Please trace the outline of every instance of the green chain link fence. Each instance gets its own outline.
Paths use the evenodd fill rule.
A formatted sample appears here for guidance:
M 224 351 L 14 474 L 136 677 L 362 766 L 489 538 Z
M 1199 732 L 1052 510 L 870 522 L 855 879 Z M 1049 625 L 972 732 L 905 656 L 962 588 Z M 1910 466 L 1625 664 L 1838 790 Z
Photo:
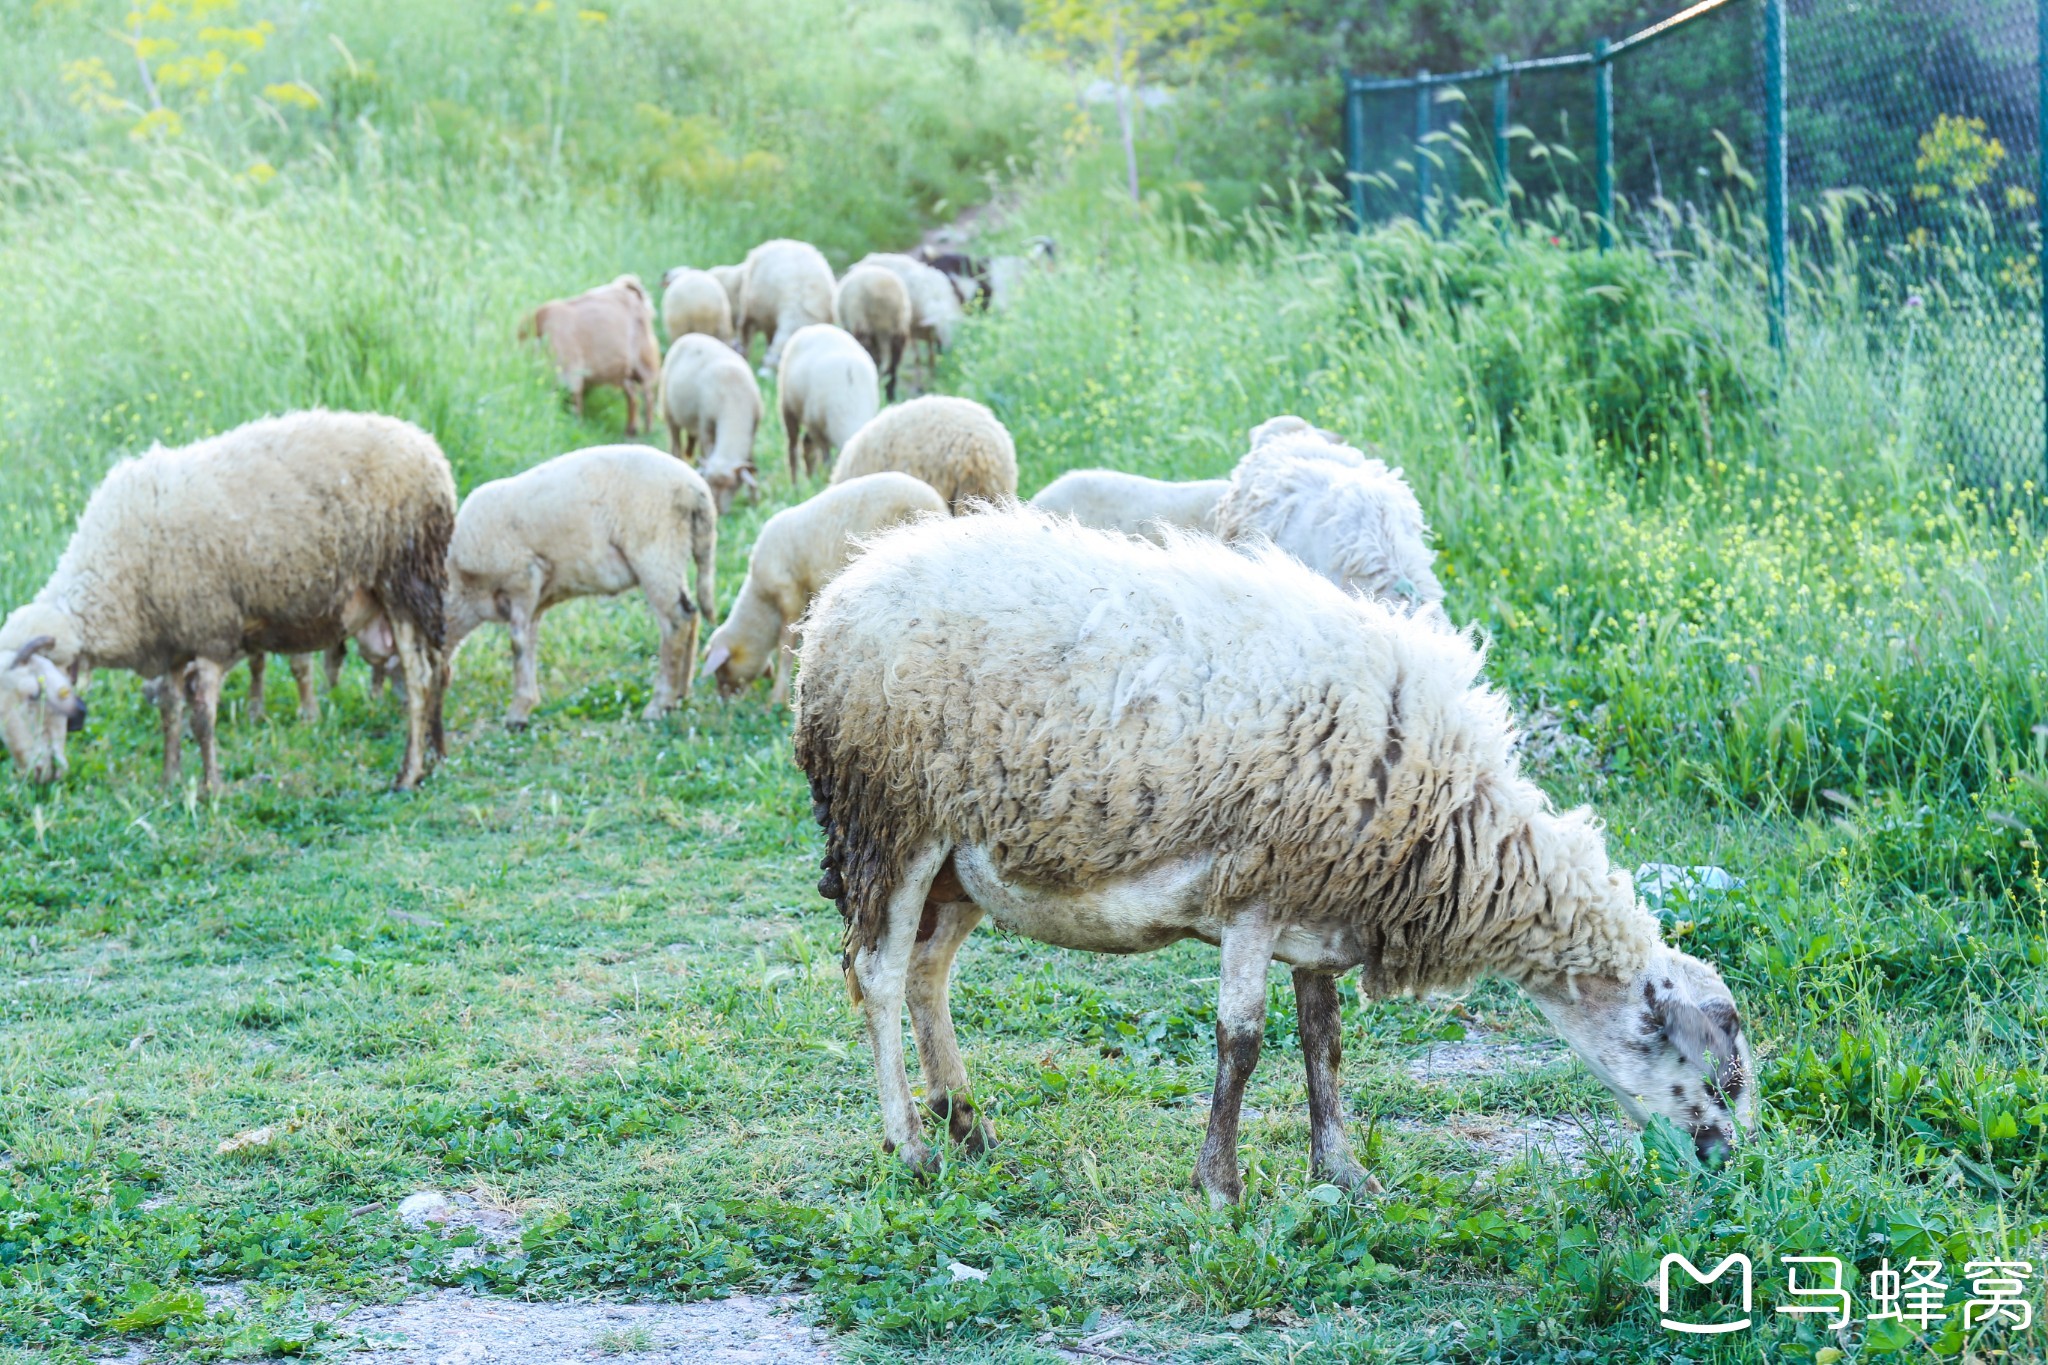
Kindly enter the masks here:
M 1604 251 L 1621 242 L 1672 260 L 1703 224 L 1748 254 L 1774 347 L 1798 357 L 1802 318 L 1824 308 L 1852 310 L 1889 383 L 1911 387 L 1933 453 L 1976 486 L 2014 491 L 2040 483 L 2048 453 L 2048 372 L 2043 363 L 2042 204 L 2048 201 L 2048 168 L 2041 155 L 2048 0 L 1703 0 L 1640 32 L 1594 43 L 1590 51 L 1491 64 L 1473 71 L 1345 80 L 1344 154 L 1357 226 L 1408 216 L 1441 233 L 1475 210 L 1503 210 L 1522 222 L 1550 222 Z

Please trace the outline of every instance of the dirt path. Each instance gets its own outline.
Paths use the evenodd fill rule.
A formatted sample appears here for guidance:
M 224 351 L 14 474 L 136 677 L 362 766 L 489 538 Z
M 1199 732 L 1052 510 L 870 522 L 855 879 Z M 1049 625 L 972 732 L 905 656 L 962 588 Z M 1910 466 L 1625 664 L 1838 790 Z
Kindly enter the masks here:
M 340 1325 L 363 1344 L 331 1358 L 363 1365 L 557 1365 L 561 1362 L 615 1359 L 640 1365 L 829 1365 L 838 1358 L 826 1345 L 826 1333 L 804 1324 L 796 1314 L 796 1299 L 736 1295 L 728 1299 L 688 1304 L 629 1304 L 594 1302 L 537 1303 L 450 1290 L 398 1304 L 360 1309 Z

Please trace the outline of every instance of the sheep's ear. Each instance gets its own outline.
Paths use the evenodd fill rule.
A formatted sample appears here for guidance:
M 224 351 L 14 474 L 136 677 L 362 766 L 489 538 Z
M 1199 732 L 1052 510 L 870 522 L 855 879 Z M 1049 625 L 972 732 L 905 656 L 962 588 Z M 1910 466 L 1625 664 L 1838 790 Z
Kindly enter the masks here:
M 700 672 L 700 678 L 710 678 L 730 659 L 730 650 L 726 645 L 720 644 L 712 647 L 707 656 Z
M 32 658 L 55 645 L 55 637 L 46 634 L 33 637 L 19 648 L 8 666 L 10 668 L 21 668 L 27 665 Z

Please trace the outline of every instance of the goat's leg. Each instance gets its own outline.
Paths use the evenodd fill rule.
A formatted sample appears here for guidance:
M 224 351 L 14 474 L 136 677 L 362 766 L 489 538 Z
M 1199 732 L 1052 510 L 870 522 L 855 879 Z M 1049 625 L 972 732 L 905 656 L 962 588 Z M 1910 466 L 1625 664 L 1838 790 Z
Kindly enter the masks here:
M 1380 1185 L 1353 1156 L 1345 1129 L 1345 1119 L 1339 1080 L 1341 1053 L 1341 1014 L 1334 976 L 1297 968 L 1293 973 L 1298 1029 L 1305 1062 L 1310 1113 L 1312 1170 L 1315 1178 L 1350 1190 L 1363 1189 L 1378 1193 Z
M 862 993 L 868 1036 L 876 1065 L 879 1097 L 885 1135 L 884 1148 L 915 1169 L 932 1169 L 936 1162 L 925 1141 L 909 1085 L 903 1049 L 902 1024 L 908 976 L 927 894 L 937 871 L 951 851 L 949 844 L 935 841 L 910 858 L 904 872 L 882 910 L 884 921 L 875 946 L 860 945 L 854 957 L 853 974 Z
M 394 790 L 407 791 L 415 789 L 426 773 L 429 751 L 433 746 L 438 722 L 437 651 L 431 648 L 419 624 L 405 616 L 387 616 L 394 642 L 398 665 L 405 685 L 406 741 L 400 771 L 394 782 Z
M 923 1076 L 926 1107 L 947 1123 L 950 1136 L 972 1154 L 980 1154 L 993 1144 L 993 1131 L 979 1119 L 971 1096 L 950 1010 L 950 976 L 958 948 L 982 918 L 984 912 L 966 896 L 949 864 L 940 871 L 927 897 L 909 967 L 907 997 Z
M 195 740 L 200 746 L 203 766 L 202 791 L 210 798 L 222 787 L 217 742 L 217 711 L 224 670 L 216 661 L 196 658 L 184 673 L 185 698 L 192 708 L 192 726 Z
M 262 724 L 266 718 L 265 699 L 265 681 L 267 665 L 267 655 L 258 649 L 247 656 L 249 683 L 247 703 L 247 717 L 252 724 Z
M 318 721 L 318 703 L 314 688 L 313 673 L 313 656 L 309 654 L 294 654 L 287 657 L 289 668 L 293 676 L 298 697 L 298 719 L 305 724 Z
M 1258 1059 L 1263 1036 L 1266 1004 L 1266 976 L 1277 931 L 1270 915 L 1260 908 L 1249 908 L 1229 921 L 1222 932 L 1217 1032 L 1218 1065 L 1206 1136 L 1194 1171 L 1194 1183 L 1206 1193 L 1213 1209 L 1236 1204 L 1243 1194 L 1237 1155 L 1237 1137 L 1244 1091 Z
M 174 787 L 180 783 L 182 775 L 182 745 L 184 725 L 184 679 L 182 670 L 175 670 L 159 679 L 156 694 L 162 729 L 163 781 L 166 786 Z

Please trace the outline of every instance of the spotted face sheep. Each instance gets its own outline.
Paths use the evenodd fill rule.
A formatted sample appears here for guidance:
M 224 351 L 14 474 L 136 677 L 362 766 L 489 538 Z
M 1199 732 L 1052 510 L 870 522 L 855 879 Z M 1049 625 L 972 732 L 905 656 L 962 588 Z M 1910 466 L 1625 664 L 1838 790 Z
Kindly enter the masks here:
M 1218 479 L 1181 482 L 1164 481 L 1107 469 L 1085 469 L 1064 473 L 1031 499 L 1031 505 L 1047 513 L 1071 517 L 1085 526 L 1162 540 L 1165 526 L 1213 533 L 1216 504 L 1229 487 L 1229 481 Z
M 655 719 L 689 695 L 700 618 L 713 620 L 717 515 L 709 488 L 696 471 L 650 447 L 634 444 L 590 448 L 559 456 L 512 477 L 481 485 L 461 504 L 448 554 L 448 628 L 450 657 L 468 634 L 488 620 L 504 624 L 512 637 L 515 694 L 505 720 L 514 728 L 525 727 L 540 698 L 537 676 L 538 632 L 542 613 L 564 601 L 583 596 L 609 596 L 639 586 L 659 627 L 660 643 L 653 692 L 642 718 Z
M 740 304 L 736 317 L 741 352 L 750 354 L 754 336 L 768 336 L 769 343 L 762 362 L 763 375 L 773 374 L 788 339 L 804 326 L 833 321 L 835 278 L 824 256 L 810 244 L 789 239 L 775 239 L 755 247 L 744 263 Z
M 1257 446 L 1238 465 L 1213 509 L 1212 529 L 1221 540 L 1245 543 L 1272 543 L 1342 588 L 1376 597 L 1434 620 L 1442 620 L 1443 589 L 1433 570 L 1434 557 L 1420 505 L 1400 471 L 1309 431 L 1271 437 Z
M 1195 1181 L 1219 1207 L 1241 1197 L 1236 1141 L 1241 1100 L 1263 1038 L 1269 962 L 1292 967 L 1310 1103 L 1312 1164 L 1319 1178 L 1353 1187 L 1370 1180 L 1350 1151 L 1340 1099 L 1337 974 L 1357 970 L 1374 996 L 1457 991 L 1488 975 L 1519 984 L 1636 1120 L 1662 1114 L 1692 1134 L 1704 1155 L 1727 1147 L 1750 1120 L 1754 1089 L 1748 1048 L 1731 994 L 1713 968 L 1666 945 L 1586 810 L 1559 814 L 1516 767 L 1506 704 L 1476 680 L 1483 658 L 1468 640 L 1344 592 L 1279 553 L 1239 553 L 1203 537 L 1173 537 L 1165 548 L 1016 510 L 913 526 L 882 536 L 822 591 L 805 620 L 796 691 L 796 757 L 808 775 L 826 849 L 820 890 L 845 916 L 844 965 L 876 1059 L 886 1147 L 915 1166 L 932 1160 L 905 1074 L 899 1019 L 908 1002 L 929 1106 L 970 1149 L 990 1140 L 973 1107 L 946 997 L 953 954 L 982 917 L 1041 943 L 1105 953 L 1144 952 L 1192 937 L 1220 948 L 1217 1077 Z
M 244 654 L 317 652 L 351 636 L 383 635 L 400 662 L 407 686 L 407 741 L 396 785 L 409 790 L 424 776 L 430 746 L 439 751 L 445 553 L 455 516 L 455 489 L 447 461 L 431 437 L 412 424 L 382 416 L 312 411 L 258 421 L 181 449 L 156 449 L 114 467 L 91 497 L 52 576 L 34 601 L 17 609 L 0 628 L 0 728 L 19 768 L 40 782 L 65 772 L 64 729 L 85 716 L 77 688 L 92 668 L 117 668 L 180 681 L 161 689 L 165 781 L 177 782 L 186 703 L 203 756 L 206 791 L 221 785 L 215 723 L 222 676 Z
M 869 354 L 885 384 L 888 402 L 896 401 L 897 381 L 901 358 L 910 341 L 913 315 L 909 295 L 895 274 L 878 266 L 858 265 L 839 281 L 835 298 L 835 316 L 839 326 L 853 336 Z
M 663 400 L 673 456 L 694 459 L 702 452 L 699 471 L 713 492 L 720 515 L 729 510 L 735 493 L 742 487 L 758 494 L 753 449 L 764 410 L 759 388 L 744 359 L 722 342 L 702 334 L 687 334 L 672 344 L 662 369 Z
M 662 314 L 665 329 L 671 341 L 685 334 L 700 333 L 728 341 L 735 335 L 732 309 L 726 291 L 716 278 L 706 271 L 677 267 L 666 272 L 663 278 Z
M 849 332 L 828 324 L 816 324 L 799 330 L 784 351 L 778 377 L 777 396 L 787 440 L 791 483 L 799 483 L 800 469 L 814 476 L 828 458 L 874 417 L 880 406 L 876 365 L 864 347 Z
M 771 700 L 779 704 L 786 698 L 792 673 L 796 624 L 816 594 L 850 560 L 858 539 L 922 515 L 946 516 L 946 503 L 927 484 L 906 474 L 885 471 L 834 485 L 804 502 L 776 514 L 763 525 L 750 552 L 748 573 L 728 615 L 709 638 L 704 673 L 715 676 L 722 695 L 735 695 L 775 664 L 778 672 Z
M 623 275 L 609 283 L 568 299 L 551 301 L 539 308 L 522 330 L 545 339 L 553 355 L 559 380 L 570 392 L 575 413 L 582 416 L 586 391 L 593 386 L 616 385 L 624 392 L 627 405 L 626 434 L 632 435 L 652 423 L 651 395 L 661 367 L 661 354 L 655 338 L 652 304 L 643 285 L 635 276 Z
M 897 470 L 919 478 L 937 490 L 957 515 L 974 499 L 1001 502 L 1014 499 L 1017 481 L 1015 446 L 1007 430 L 988 408 L 971 400 L 948 396 L 927 395 L 885 410 L 855 433 L 841 449 L 830 480 L 835 483 L 885 470 Z

